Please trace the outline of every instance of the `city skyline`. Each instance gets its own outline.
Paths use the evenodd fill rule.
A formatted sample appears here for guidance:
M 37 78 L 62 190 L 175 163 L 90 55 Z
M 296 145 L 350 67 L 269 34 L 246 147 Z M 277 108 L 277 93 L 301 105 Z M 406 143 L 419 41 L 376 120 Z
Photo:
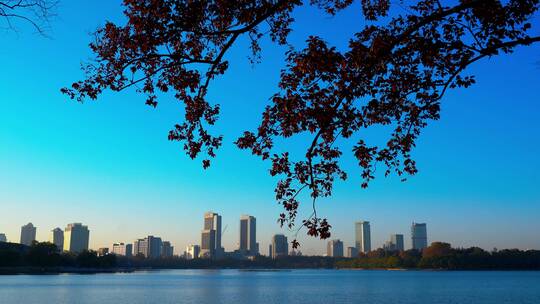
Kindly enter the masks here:
M 9 34 L 10 43 L 3 45 L 2 51 L 11 56 L 3 65 L 4 75 L 0 97 L 0 181 L 0 208 L 5 217 L 0 224 L 0 230 L 10 241 L 18 241 L 20 226 L 31 221 L 38 227 L 36 239 L 47 240 L 51 229 L 75 221 L 89 224 L 92 229 L 90 248 L 101 248 L 122 240 L 129 241 L 148 234 L 159 235 L 182 249 L 200 239 L 200 215 L 207 210 L 218 210 L 228 228 L 222 245 L 229 250 L 237 247 L 238 238 L 229 236 L 240 229 L 237 215 L 247 213 L 257 218 L 260 251 L 265 252 L 273 233 L 283 233 L 291 237 L 290 231 L 280 229 L 276 221 L 281 209 L 274 199 L 275 180 L 267 175 L 268 165 L 234 147 L 232 143 L 247 127 L 256 128 L 262 110 L 276 90 L 284 49 L 264 42 L 263 63 L 252 67 L 246 58 L 247 41 L 243 41 L 227 55 L 232 68 L 226 76 L 218 80 L 209 92 L 209 98 L 224 105 L 218 126 L 224 136 L 224 145 L 208 170 L 202 170 L 199 160 L 193 161 L 184 155 L 180 145 L 167 141 L 167 133 L 180 117 L 176 102 L 164 98 L 156 110 L 145 106 L 143 97 L 133 92 L 102 96 L 99 101 L 80 104 L 69 101 L 59 93 L 59 88 L 81 77 L 78 62 L 90 55 L 87 45 L 91 38 L 88 34 L 104 22 L 104 10 L 110 20 L 121 20 L 121 10 L 118 0 L 99 4 L 76 2 L 63 2 L 51 39 L 43 39 L 26 31 L 18 37 Z M 441 119 L 425 129 L 413 153 L 420 172 L 403 184 L 398 177 L 378 178 L 366 189 L 361 189 L 358 167 L 349 149 L 344 149 L 344 167 L 350 170 L 349 180 L 337 183 L 332 197 L 319 201 L 320 212 L 332 225 L 332 238 L 340 238 L 348 248 L 355 240 L 350 223 L 360 219 L 369 219 L 372 224 L 373 248 L 380 247 L 393 232 L 405 234 L 405 247 L 410 247 L 409 229 L 412 221 L 429 222 L 430 240 L 445 240 L 456 246 L 479 246 L 483 248 L 540 248 L 540 241 L 534 232 L 539 231 L 540 197 L 538 182 L 540 144 L 535 137 L 540 131 L 536 114 L 540 109 L 536 96 L 538 77 L 536 62 L 539 46 L 527 48 L 518 48 L 514 54 L 480 62 L 472 67 L 478 83 L 468 89 L 449 92 L 442 108 Z M 360 7 L 341 12 L 340 18 L 328 18 L 314 8 L 302 8 L 294 15 L 298 22 L 290 40 L 295 45 L 303 45 L 306 36 L 315 30 L 332 45 L 343 47 L 351 36 L 348 31 L 361 26 L 356 14 Z M 326 242 L 300 236 L 301 249 L 304 254 L 325 252 Z M 303 198 L 299 218 L 307 217 L 311 212 L 307 197 Z M 502 218 L 510 228 L 495 234 Z M 291 146 L 301 152 L 305 147 L 291 142 Z M 143 223 L 136 219 L 142 214 L 148 215 Z M 527 75 L 527 77 L 505 77 L 505 75 Z M 246 125 L 236 124 L 241 118 Z
M 121 242 L 116 242 L 109 246 L 97 248 L 98 255 L 111 252 L 120 255 L 128 256 L 141 255 L 147 258 L 169 257 L 174 255 L 181 256 L 187 259 L 200 258 L 222 258 L 228 255 L 249 257 L 264 253 L 259 252 L 259 244 L 256 234 L 256 218 L 250 215 L 241 215 L 237 247 L 230 249 L 220 246 L 222 233 L 227 230 L 228 224 L 222 229 L 222 216 L 210 210 L 204 213 L 200 244 L 188 244 L 183 252 L 180 246 L 175 253 L 173 244 L 169 241 L 165 241 L 160 237 L 149 235 L 144 238 L 135 239 L 132 244 Z M 413 221 L 410 228 L 410 247 L 405 247 L 404 234 L 391 234 L 389 240 L 384 241 L 381 246 L 372 247 L 371 226 L 369 221 L 360 220 L 354 222 L 355 241 L 349 246 L 339 239 L 331 239 L 326 242 L 326 251 L 308 254 L 321 256 L 346 257 L 355 256 L 359 253 L 366 253 L 380 249 L 392 251 L 402 251 L 411 249 L 422 250 L 432 243 L 428 241 L 429 235 L 426 223 L 418 223 Z M 89 247 L 89 228 L 79 223 L 70 223 L 63 232 L 59 227 L 52 230 L 48 241 L 65 251 L 78 252 L 89 249 L 96 250 L 96 248 Z M 273 235 L 269 243 L 268 256 L 275 257 L 289 254 L 289 246 L 287 236 L 279 233 Z M 21 227 L 20 244 L 30 245 L 35 239 L 37 228 L 31 222 Z M 0 233 L 3 242 L 8 241 L 3 233 Z M 447 242 L 443 240 L 435 240 L 435 242 Z M 63 241 L 63 246 L 57 245 Z

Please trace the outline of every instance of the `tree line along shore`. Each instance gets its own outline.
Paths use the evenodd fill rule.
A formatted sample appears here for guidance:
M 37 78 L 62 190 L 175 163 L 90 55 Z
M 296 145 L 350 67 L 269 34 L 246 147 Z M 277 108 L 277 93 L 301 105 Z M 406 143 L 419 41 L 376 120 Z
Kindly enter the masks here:
M 140 256 L 128 257 L 111 254 L 100 256 L 93 250 L 76 253 L 60 252 L 55 245 L 47 242 L 35 243 L 30 246 L 11 243 L 0 243 L 0 274 L 37 273 L 87 273 L 110 272 L 128 272 L 145 269 L 207 269 L 211 268 L 226 269 L 297 269 L 317 268 L 336 269 L 441 270 L 540 270 L 540 250 L 526 250 L 510 249 L 487 251 L 477 247 L 465 248 L 452 248 L 449 243 L 435 242 L 423 250 L 390 251 L 378 249 L 365 254 L 361 254 L 356 258 L 329 257 L 317 256 L 290 256 L 274 259 L 264 256 L 258 256 L 252 259 L 235 259 L 231 258 L 215 260 L 209 259 L 186 259 L 177 256 L 157 259 L 150 259 Z

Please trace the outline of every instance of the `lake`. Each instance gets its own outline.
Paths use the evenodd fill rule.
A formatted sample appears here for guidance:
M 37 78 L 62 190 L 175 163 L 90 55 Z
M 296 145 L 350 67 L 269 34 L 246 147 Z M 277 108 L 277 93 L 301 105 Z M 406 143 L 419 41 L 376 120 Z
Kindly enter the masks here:
M 80 275 L 71 274 L 59 275 L 26 275 L 0 276 L 0 303 L 32 304 L 36 303 L 83 304 L 91 303 L 118 304 L 158 303 L 162 304 L 177 303 L 234 303 L 238 304 L 259 303 L 308 303 L 312 304 L 325 303 L 419 304 L 482 303 L 540 304 L 540 272 L 458 271 L 372 271 L 350 270 L 301 270 L 265 272 L 234 270 L 163 270 L 142 272 L 110 274 Z

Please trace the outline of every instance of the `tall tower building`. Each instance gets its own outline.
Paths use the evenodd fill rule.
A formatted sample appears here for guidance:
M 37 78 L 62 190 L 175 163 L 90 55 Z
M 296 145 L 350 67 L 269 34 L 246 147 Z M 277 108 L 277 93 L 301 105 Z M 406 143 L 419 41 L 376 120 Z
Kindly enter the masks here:
M 372 250 L 371 249 L 371 240 L 370 225 L 369 221 L 360 221 L 355 223 L 355 238 L 356 240 L 355 245 L 358 251 L 358 252 L 367 253 Z
M 78 253 L 88 249 L 89 245 L 89 232 L 88 227 L 83 225 L 80 223 L 71 223 L 73 224 L 68 224 L 64 231 L 64 243 L 63 247 L 64 251 L 74 252 Z
M 400 251 L 404 251 L 404 236 L 401 234 L 392 234 L 390 237 L 390 242 L 395 246 L 395 250 Z
M 332 240 L 328 242 L 327 247 L 327 256 L 330 257 L 343 257 L 344 253 L 343 242 L 338 239 L 336 240 Z
M 417 223 L 413 222 L 411 228 L 412 249 L 421 250 L 427 247 L 428 242 L 427 239 L 427 230 L 426 223 Z
M 0 233 L 0 242 L 7 242 L 7 239 L 5 234 L 4 233 Z
M 29 223 L 21 227 L 21 233 L 20 244 L 23 244 L 29 246 L 31 245 L 34 240 L 35 242 L 36 236 L 36 227 L 34 227 L 32 223 Z
M 258 248 L 256 238 L 256 218 L 252 216 L 246 215 L 242 215 L 240 219 L 240 239 L 239 250 L 244 254 L 250 256 L 256 256 L 258 253 Z
M 272 237 L 272 242 L 271 246 L 272 250 L 272 258 L 275 259 L 282 256 L 287 256 L 288 254 L 288 244 L 287 237 L 282 234 L 277 234 Z
M 60 228 L 56 228 L 51 231 L 50 242 L 56 245 L 57 249 L 60 251 L 64 250 L 63 249 L 64 239 L 64 231 Z
M 207 257 L 220 257 L 222 252 L 221 241 L 222 226 L 221 222 L 222 220 L 220 215 L 216 213 L 210 212 L 206 212 L 204 216 L 204 223 L 203 230 L 201 234 L 201 255 Z

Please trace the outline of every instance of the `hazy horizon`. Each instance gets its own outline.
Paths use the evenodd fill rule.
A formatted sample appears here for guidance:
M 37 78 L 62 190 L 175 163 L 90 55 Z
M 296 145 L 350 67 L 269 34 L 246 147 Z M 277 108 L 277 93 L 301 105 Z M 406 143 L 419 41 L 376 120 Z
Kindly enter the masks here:
M 279 227 L 276 220 L 283 208 L 274 201 L 275 179 L 268 175 L 269 164 L 235 147 L 233 142 L 243 131 L 255 129 L 268 99 L 275 93 L 285 50 L 264 40 L 261 64 L 249 64 L 246 38 L 230 50 L 230 72 L 213 82 L 208 99 L 221 105 L 222 113 L 213 133 L 225 135 L 224 144 L 210 168 L 203 171 L 200 160 L 192 161 L 184 153 L 180 144 L 166 140 L 168 132 L 182 117 L 182 107 L 171 95 L 164 95 L 156 109 L 146 106 L 143 96 L 131 91 L 116 93 L 105 92 L 98 100 L 79 104 L 62 95 L 59 89 L 83 77 L 79 64 L 90 57 L 90 33 L 107 20 L 122 21 L 120 1 L 62 2 L 48 39 L 26 29 L 18 33 L 1 33 L 9 38 L 0 40 L 2 64 L 0 101 L 0 233 L 5 233 L 9 241 L 19 242 L 21 225 L 31 222 L 37 227 L 37 240 L 48 240 L 50 231 L 56 227 L 64 228 L 70 222 L 81 222 L 90 228 L 90 248 L 111 247 L 114 242 L 129 242 L 151 234 L 171 241 L 176 253 L 182 252 L 187 244 L 199 244 L 204 212 L 211 210 L 222 215 L 223 227 L 227 226 L 222 242 L 227 251 L 237 248 L 240 215 L 247 214 L 257 217 L 257 237 L 261 253 L 266 254 L 271 235 L 282 232 L 292 240 L 293 233 Z M 336 183 L 334 195 L 319 202 L 318 212 L 332 224 L 332 239 L 342 239 L 345 247 L 354 245 L 354 221 L 366 220 L 371 222 L 372 248 L 378 248 L 394 233 L 404 234 L 406 248 L 410 248 L 410 226 L 413 221 L 427 223 L 428 242 L 443 241 L 459 247 L 540 249 L 540 157 L 540 130 L 538 88 L 540 82 L 539 45 L 517 48 L 514 54 L 497 56 L 474 64 L 470 70 L 475 73 L 477 81 L 471 88 L 451 91 L 442 102 L 441 119 L 430 124 L 423 132 L 413 153 L 420 172 L 402 184 L 398 178 L 378 176 L 368 189 L 360 189 L 360 171 L 346 143 L 344 150 L 343 166 L 349 173 L 349 180 Z M 357 2 L 333 19 L 313 8 L 305 7 L 295 11 L 296 22 L 289 41 L 300 47 L 309 34 L 316 32 L 339 49 L 345 46 L 352 32 L 362 25 Z M 308 238 L 304 230 L 297 234 L 304 254 L 323 254 L 328 240 Z M 293 137 L 287 145 L 300 154 L 305 143 Z M 311 207 L 305 204 L 300 209 L 299 219 L 309 216 Z M 377 138 L 379 130 L 370 130 L 367 137 Z

